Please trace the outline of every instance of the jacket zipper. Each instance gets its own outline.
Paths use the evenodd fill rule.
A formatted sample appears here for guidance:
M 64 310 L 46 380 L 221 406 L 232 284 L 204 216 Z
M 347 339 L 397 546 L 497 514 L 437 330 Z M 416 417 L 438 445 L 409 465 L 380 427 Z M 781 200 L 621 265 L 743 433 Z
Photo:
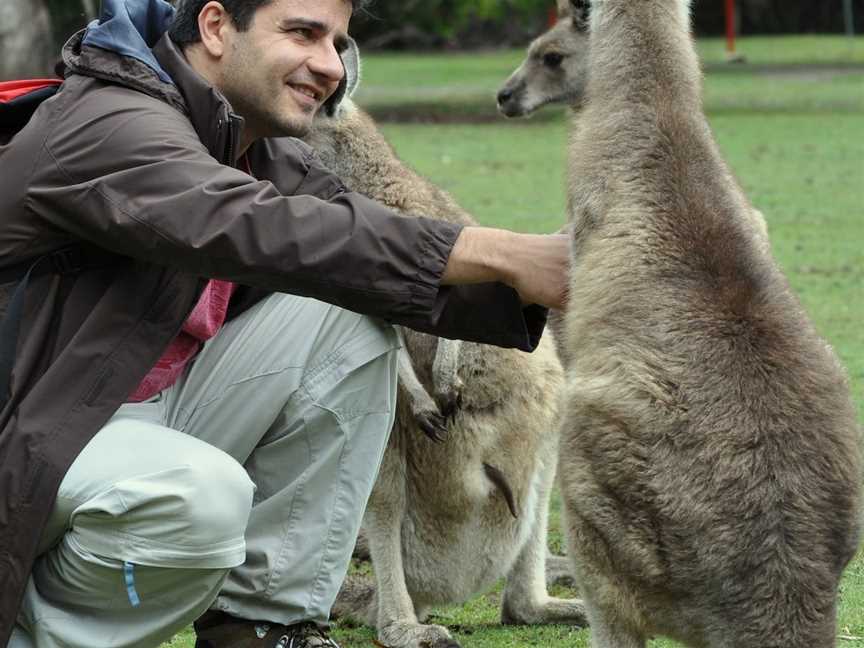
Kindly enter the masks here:
M 227 135 L 228 139 L 227 152 L 227 158 L 226 163 L 231 166 L 235 165 L 234 164 L 234 147 L 233 124 L 230 115 L 226 123 L 227 127 Z

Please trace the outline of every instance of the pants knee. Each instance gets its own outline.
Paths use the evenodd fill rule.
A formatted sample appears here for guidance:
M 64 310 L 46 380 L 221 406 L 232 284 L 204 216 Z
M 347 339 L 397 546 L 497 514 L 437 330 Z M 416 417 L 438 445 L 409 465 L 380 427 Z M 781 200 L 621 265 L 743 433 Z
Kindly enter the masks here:
M 193 465 L 185 465 L 185 474 L 182 480 L 183 516 L 196 537 L 209 538 L 215 543 L 243 537 L 251 510 L 254 490 L 254 485 L 241 465 L 227 454 L 219 452 L 219 458 L 210 457 Z

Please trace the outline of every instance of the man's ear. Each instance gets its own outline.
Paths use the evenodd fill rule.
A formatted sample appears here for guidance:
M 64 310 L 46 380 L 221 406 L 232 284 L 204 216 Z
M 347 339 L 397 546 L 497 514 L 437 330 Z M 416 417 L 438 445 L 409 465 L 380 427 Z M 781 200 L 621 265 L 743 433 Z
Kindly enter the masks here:
M 201 36 L 201 43 L 211 56 L 219 58 L 224 54 L 226 46 L 226 30 L 233 27 L 233 22 L 230 16 L 219 2 L 211 1 L 202 8 L 198 16 L 199 31 Z
M 346 98 L 350 98 L 353 94 L 359 85 L 360 81 L 361 64 L 360 60 L 359 49 L 354 39 L 349 37 L 347 47 L 341 54 L 344 70 L 344 76 L 337 89 L 324 105 L 324 111 L 328 117 L 332 117 L 336 115 L 340 103 Z

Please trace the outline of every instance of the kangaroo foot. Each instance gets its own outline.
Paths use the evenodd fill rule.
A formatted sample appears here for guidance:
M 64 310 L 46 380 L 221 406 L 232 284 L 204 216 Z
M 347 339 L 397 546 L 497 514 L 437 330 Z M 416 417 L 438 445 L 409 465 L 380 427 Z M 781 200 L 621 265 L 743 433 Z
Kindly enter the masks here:
M 516 606 L 506 600 L 502 606 L 501 621 L 502 625 L 526 625 L 563 624 L 583 627 L 588 625 L 587 619 L 583 602 L 579 599 L 561 599 L 547 596 L 544 601 L 534 604 Z
M 387 648 L 461 648 L 460 644 L 454 640 L 446 628 L 438 625 L 426 625 L 403 623 L 396 622 L 385 626 L 379 629 L 378 641 Z

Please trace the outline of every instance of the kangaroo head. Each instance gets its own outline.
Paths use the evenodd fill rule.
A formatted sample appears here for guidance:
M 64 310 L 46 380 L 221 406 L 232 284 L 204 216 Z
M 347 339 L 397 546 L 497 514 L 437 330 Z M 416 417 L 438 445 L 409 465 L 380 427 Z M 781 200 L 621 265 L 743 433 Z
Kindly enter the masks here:
M 497 95 L 499 111 L 507 117 L 526 117 L 546 104 L 561 103 L 576 107 L 580 105 L 587 80 L 588 36 L 585 28 L 583 11 L 576 0 L 558 0 L 559 21 L 553 27 L 533 41 L 528 49 L 527 57 L 505 83 Z

